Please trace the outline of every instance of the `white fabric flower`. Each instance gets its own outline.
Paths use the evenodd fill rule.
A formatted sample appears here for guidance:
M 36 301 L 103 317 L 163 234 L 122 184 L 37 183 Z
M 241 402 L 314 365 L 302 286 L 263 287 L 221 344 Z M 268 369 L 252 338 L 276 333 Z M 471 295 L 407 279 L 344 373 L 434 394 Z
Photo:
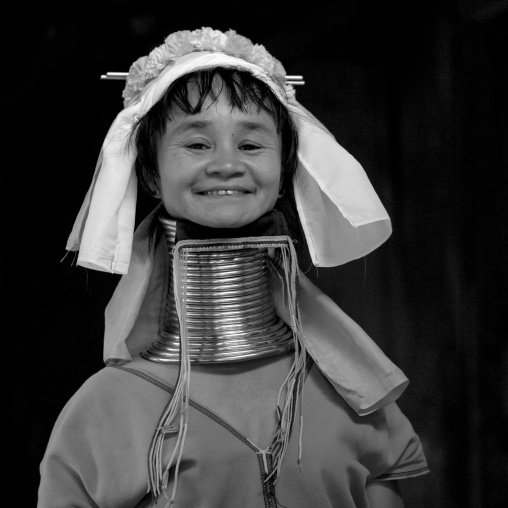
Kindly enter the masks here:
M 257 44 L 253 46 L 250 59 L 250 62 L 255 64 L 262 68 L 269 73 L 273 73 L 274 67 L 273 57 L 268 53 L 263 45 Z
M 234 30 L 229 29 L 226 33 L 207 27 L 203 27 L 200 29 L 192 31 L 187 30 L 175 32 L 167 37 L 162 45 L 154 49 L 148 56 L 142 57 L 132 64 L 126 82 L 126 86 L 123 92 L 124 103 L 126 107 L 137 100 L 145 86 L 162 72 L 165 68 L 174 64 L 179 58 L 196 51 L 209 51 L 215 53 L 224 53 L 254 64 L 262 68 L 265 72 L 275 75 L 281 84 L 285 84 L 285 70 L 279 61 L 270 55 L 263 45 L 254 44 L 247 38 L 237 34 Z
M 165 45 L 168 52 L 177 58 L 189 53 L 193 51 L 194 48 L 191 42 L 192 32 L 187 30 L 183 31 L 176 32 L 167 37 L 165 41 Z
M 250 54 L 252 50 L 253 46 L 252 42 L 247 38 L 237 34 L 234 30 L 230 30 L 227 34 L 228 35 L 224 50 L 226 53 L 236 57 L 242 58 L 249 61 Z

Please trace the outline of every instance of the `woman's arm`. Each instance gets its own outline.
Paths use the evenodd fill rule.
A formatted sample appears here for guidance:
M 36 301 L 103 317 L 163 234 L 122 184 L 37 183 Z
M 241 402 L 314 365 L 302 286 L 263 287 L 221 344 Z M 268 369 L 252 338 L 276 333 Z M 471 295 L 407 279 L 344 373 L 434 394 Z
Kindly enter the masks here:
M 368 499 L 370 503 L 371 508 L 404 508 L 404 504 L 396 481 L 374 481 L 367 484 L 366 490 Z

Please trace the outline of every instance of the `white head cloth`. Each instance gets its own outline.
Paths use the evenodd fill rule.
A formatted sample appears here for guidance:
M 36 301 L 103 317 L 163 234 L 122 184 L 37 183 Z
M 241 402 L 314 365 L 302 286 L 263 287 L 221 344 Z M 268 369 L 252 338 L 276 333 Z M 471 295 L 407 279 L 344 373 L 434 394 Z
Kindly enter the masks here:
M 129 144 L 133 124 L 159 100 L 170 84 L 178 78 L 195 70 L 217 66 L 232 67 L 248 71 L 268 85 L 291 112 L 297 127 L 300 145 L 294 187 L 298 212 L 314 264 L 323 267 L 336 266 L 366 255 L 385 241 L 392 232 L 388 215 L 359 163 L 337 143 L 329 132 L 293 98 L 287 98 L 281 86 L 261 68 L 244 60 L 221 53 L 194 52 L 180 58 L 146 86 L 139 99 L 120 113 L 112 125 L 103 144 L 92 183 L 73 227 L 65 249 L 79 252 L 77 264 L 88 268 L 122 274 L 127 273 L 130 261 L 135 218 L 137 183 L 134 169 L 135 151 Z
M 269 85 L 281 102 L 287 106 L 297 127 L 299 139 L 298 164 L 294 181 L 294 189 L 298 212 L 314 264 L 323 267 L 340 265 L 368 254 L 386 240 L 391 233 L 390 220 L 361 165 L 335 141 L 332 135 L 269 74 L 262 68 L 246 61 L 220 52 L 198 51 L 180 57 L 145 86 L 140 95 L 117 116 L 104 141 L 92 182 L 67 243 L 67 250 L 79 251 L 77 264 L 88 268 L 115 273 L 126 274 L 119 283 L 106 311 L 104 360 L 127 361 L 150 344 L 158 332 L 162 305 L 152 303 L 161 299 L 164 270 L 157 258 L 148 253 L 145 232 L 150 218 L 145 219 L 134 236 L 137 181 L 134 170 L 135 151 L 129 144 L 133 126 L 162 96 L 172 82 L 184 75 L 199 69 L 220 66 L 245 70 Z M 302 323 L 307 348 L 322 371 L 354 410 L 364 415 L 396 399 L 408 383 L 407 378 L 379 349 L 369 337 L 329 299 L 302 276 L 300 280 Z M 278 313 L 284 318 L 284 307 L 278 304 Z

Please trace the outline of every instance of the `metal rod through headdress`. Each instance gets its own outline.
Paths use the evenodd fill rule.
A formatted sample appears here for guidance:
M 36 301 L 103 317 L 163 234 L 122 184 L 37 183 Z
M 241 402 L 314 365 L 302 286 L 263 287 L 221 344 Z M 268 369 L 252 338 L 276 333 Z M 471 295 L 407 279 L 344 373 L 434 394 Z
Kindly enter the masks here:
M 106 72 L 106 74 L 102 74 L 100 77 L 101 80 L 116 80 L 125 81 L 129 73 L 127 72 Z M 305 83 L 302 75 L 286 75 L 285 78 L 287 84 L 296 85 L 304 85 Z

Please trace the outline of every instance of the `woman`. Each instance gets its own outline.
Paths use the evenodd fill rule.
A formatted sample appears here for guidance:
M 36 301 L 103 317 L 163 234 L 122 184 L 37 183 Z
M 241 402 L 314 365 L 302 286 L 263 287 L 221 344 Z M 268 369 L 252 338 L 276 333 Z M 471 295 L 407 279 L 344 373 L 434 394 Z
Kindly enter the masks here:
M 367 254 L 390 235 L 389 218 L 358 163 L 337 144 L 323 126 L 295 101 L 293 88 L 285 84 L 285 70 L 266 50 L 231 31 L 227 33 L 206 29 L 171 34 L 162 46 L 132 65 L 124 94 L 125 108 L 112 125 L 102 149 L 93 182 L 68 243 L 68 250 L 79 250 L 78 265 L 124 274 L 106 311 L 105 368 L 90 378 L 64 408 L 55 426 L 41 469 L 39 506 L 130 506 L 226 507 L 403 506 L 395 481 L 427 473 L 426 462 L 417 436 L 394 402 L 407 385 L 407 379 L 359 328 L 297 270 L 293 218 L 298 214 L 315 265 L 333 266 Z M 132 236 L 137 176 L 144 187 L 162 202 Z

